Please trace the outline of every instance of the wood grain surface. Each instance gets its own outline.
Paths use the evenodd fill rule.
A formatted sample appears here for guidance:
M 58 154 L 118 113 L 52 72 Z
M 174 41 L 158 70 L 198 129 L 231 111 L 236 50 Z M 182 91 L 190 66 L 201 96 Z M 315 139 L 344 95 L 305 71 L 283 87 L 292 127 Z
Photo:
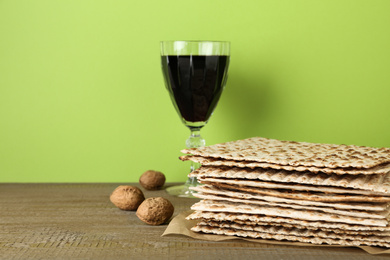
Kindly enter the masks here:
M 157 226 L 150 226 L 142 222 L 136 217 L 135 212 L 118 210 L 109 200 L 109 196 L 116 187 L 125 183 L 118 184 L 0 184 L 0 259 L 203 259 L 333 259 L 390 259 L 389 255 L 372 256 L 357 248 L 349 248 L 301 247 L 261 244 L 241 241 L 211 242 L 198 240 L 177 235 L 161 237 L 167 225 Z M 146 197 L 164 197 L 170 200 L 175 208 L 174 216 L 183 211 L 188 210 L 198 199 L 179 198 L 168 195 L 164 190 L 156 191 L 147 191 L 143 190 Z

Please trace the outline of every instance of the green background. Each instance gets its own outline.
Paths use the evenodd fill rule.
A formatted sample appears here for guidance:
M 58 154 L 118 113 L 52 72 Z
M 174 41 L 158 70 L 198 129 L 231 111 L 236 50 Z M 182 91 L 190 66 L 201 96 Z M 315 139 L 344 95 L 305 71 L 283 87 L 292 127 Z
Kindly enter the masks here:
M 36 0 L 32 1 L 12 0 L 0 0 L 0 182 L 127 182 L 138 181 L 139 176 L 148 169 L 164 171 L 168 181 L 184 181 L 190 165 L 177 159 L 190 132 L 182 124 L 172 105 L 164 86 L 160 67 L 159 40 L 231 40 L 231 60 L 228 83 L 218 106 L 202 134 L 208 145 L 222 142 L 258 136 L 288 140 L 361 145 L 379 147 L 390 147 L 389 121 L 390 101 L 390 1 L 384 0 L 323 0 L 250 1 L 206 0 L 191 1 L 75 0 Z

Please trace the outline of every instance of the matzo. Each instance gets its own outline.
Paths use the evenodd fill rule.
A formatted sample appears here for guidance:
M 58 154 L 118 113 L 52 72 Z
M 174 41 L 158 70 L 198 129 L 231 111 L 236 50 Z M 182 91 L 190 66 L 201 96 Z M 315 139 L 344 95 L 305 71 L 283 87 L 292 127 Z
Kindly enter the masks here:
M 390 196 L 373 196 L 346 194 L 329 194 L 317 192 L 308 192 L 284 190 L 257 188 L 245 186 L 232 185 L 220 183 L 211 183 L 215 186 L 230 190 L 242 191 L 259 194 L 278 197 L 282 198 L 286 198 L 304 200 L 318 201 L 327 202 L 390 202 Z M 212 184 L 207 182 L 202 182 L 200 183 Z
M 268 189 L 286 189 L 294 191 L 299 191 L 320 192 L 336 194 L 354 194 L 372 196 L 390 196 L 390 193 L 379 192 L 375 192 L 366 190 L 362 190 L 346 188 L 333 187 L 314 185 L 291 184 L 285 183 L 280 183 L 260 181 L 256 180 L 236 179 L 214 178 L 202 177 L 198 177 L 198 181 L 201 183 L 206 183 L 218 185 L 220 183 L 242 186 L 263 188 Z
M 319 167 L 336 168 L 340 167 L 369 168 L 385 163 L 390 163 L 390 148 L 375 148 L 362 146 L 348 145 L 325 144 L 289 141 L 283 141 L 259 137 L 251 138 L 203 147 L 182 150 L 183 153 L 191 154 L 206 157 L 221 158 L 230 160 L 264 162 L 281 165 L 300 166 L 312 166 Z
M 390 193 L 390 174 L 384 175 L 340 175 L 315 174 L 308 172 L 301 172 L 280 170 L 264 169 L 258 168 L 254 169 L 233 167 L 215 167 L 211 166 L 207 167 L 203 166 L 190 174 L 191 177 L 211 177 L 235 179 L 256 179 L 264 181 L 287 183 L 292 183 L 316 185 L 341 187 L 359 189 L 379 192 Z
M 326 238 L 315 236 L 309 237 L 303 236 L 289 235 L 288 230 L 281 230 L 277 233 L 260 232 L 256 231 L 250 231 L 237 229 L 223 228 L 219 228 L 207 226 L 194 226 L 191 230 L 198 232 L 210 233 L 214 234 L 234 236 L 256 238 L 266 239 L 285 240 L 308 243 L 317 244 L 341 245 L 346 246 L 362 246 L 360 245 L 375 246 L 390 247 L 390 243 L 386 241 L 355 240 L 343 239 Z M 315 234 L 315 232 L 312 233 Z
M 333 214 L 345 216 L 350 216 L 363 218 L 367 218 L 384 219 L 387 217 L 388 213 L 387 211 L 375 211 L 367 212 L 369 211 L 346 210 L 336 209 L 329 207 L 304 206 L 297 204 L 277 203 L 273 202 L 269 202 L 262 200 L 249 200 L 223 196 L 219 195 L 213 195 L 201 193 L 197 193 L 193 196 L 200 198 L 214 201 L 222 203 L 226 201 L 236 203 L 248 204 L 252 205 L 277 207 L 289 209 L 305 210 L 309 210 L 328 213 Z
M 233 224 L 234 223 L 241 225 L 258 226 L 275 226 L 289 228 L 307 229 L 314 230 L 319 230 L 328 232 L 332 232 L 338 234 L 360 235 L 369 236 L 390 236 L 390 231 L 371 230 L 359 231 L 351 230 L 347 230 L 336 228 L 333 229 L 329 228 L 319 227 L 315 227 L 308 225 L 303 225 L 287 223 L 282 223 L 266 222 L 258 221 L 258 222 L 238 220 L 233 221 L 227 220 L 219 220 L 203 218 L 199 218 L 197 224 L 198 225 L 202 225 L 219 226 L 223 227 L 224 224 L 227 223 Z
M 299 226 L 304 226 L 316 230 L 316 229 L 331 230 L 340 230 L 341 232 L 346 231 L 357 231 L 361 232 L 366 231 L 373 231 L 390 232 L 390 226 L 384 226 L 383 227 L 377 226 L 370 226 L 355 224 L 338 223 L 334 222 L 316 221 L 312 221 L 297 219 L 293 219 L 285 217 L 275 216 L 269 216 L 257 214 L 236 213 L 222 212 L 200 211 L 197 210 L 186 217 L 190 220 L 198 219 L 202 219 L 220 221 L 228 221 L 237 222 L 235 221 L 251 222 L 259 224 L 264 223 L 264 225 L 274 225 L 290 227 Z
M 322 212 L 305 210 L 289 209 L 277 207 L 272 207 L 242 204 L 227 202 L 221 203 L 217 201 L 202 200 L 191 207 L 192 210 L 204 211 L 219 212 L 241 213 L 248 214 L 261 214 L 269 216 L 278 216 L 287 218 L 304 220 L 313 221 L 321 221 L 354 224 L 375 226 L 379 226 L 386 227 L 388 222 L 386 219 L 376 219 L 362 218 L 347 216 L 336 215 Z
M 369 240 L 374 241 L 390 241 L 390 232 L 371 231 L 363 232 L 359 232 L 355 231 L 351 232 L 334 232 L 333 230 L 327 231 L 319 229 L 315 230 L 307 228 L 303 226 L 291 226 L 289 227 L 285 226 L 263 225 L 258 225 L 254 223 L 246 222 L 215 221 L 211 220 L 203 220 L 197 223 L 197 225 L 202 226 L 208 226 L 217 227 L 238 229 L 261 232 L 277 233 L 279 230 L 284 229 L 289 231 L 288 233 L 292 235 L 301 236 L 307 236 L 309 237 L 315 235 L 321 237 L 326 237 L 338 239 L 340 238 L 347 239 Z
M 387 203 L 364 203 L 352 202 L 348 203 L 342 202 L 337 203 L 337 202 L 330 203 L 313 201 L 305 200 L 298 200 L 294 199 L 282 198 L 272 196 L 260 195 L 255 193 L 251 193 L 238 191 L 234 191 L 221 189 L 217 187 L 209 185 L 203 185 L 195 187 L 191 187 L 192 190 L 206 194 L 210 194 L 223 196 L 227 196 L 235 198 L 245 199 L 249 202 L 254 199 L 266 201 L 271 203 L 275 203 L 294 204 L 306 206 L 325 207 L 329 207 L 337 209 L 349 210 L 378 211 L 383 211 L 387 209 L 388 205 Z M 198 196 L 198 193 L 193 195 Z
M 349 188 L 331 187 L 326 186 L 312 185 L 292 184 L 284 183 L 266 182 L 257 180 L 237 179 L 214 178 L 202 177 L 198 177 L 198 181 L 201 183 L 214 183 L 217 185 L 221 183 L 225 184 L 242 186 L 263 188 L 270 189 L 286 189 L 294 191 L 302 191 L 319 192 L 323 192 L 329 194 L 354 194 L 372 196 L 390 196 L 390 193 L 378 192 L 374 192 L 366 190 L 353 189 Z
M 191 155 L 179 156 L 179 159 L 183 161 L 187 161 L 189 160 L 194 162 L 199 163 L 205 166 L 227 166 L 231 167 L 252 168 L 258 168 L 271 169 L 304 172 L 308 171 L 314 173 L 339 174 L 337 175 L 349 174 L 353 175 L 364 174 L 368 175 L 373 174 L 386 174 L 390 172 L 390 163 L 386 163 L 375 166 L 371 168 L 352 168 L 354 167 L 346 168 L 328 168 L 324 167 L 304 166 L 299 166 L 281 165 L 269 163 L 262 162 L 244 161 L 236 161 L 232 160 L 198 156 Z

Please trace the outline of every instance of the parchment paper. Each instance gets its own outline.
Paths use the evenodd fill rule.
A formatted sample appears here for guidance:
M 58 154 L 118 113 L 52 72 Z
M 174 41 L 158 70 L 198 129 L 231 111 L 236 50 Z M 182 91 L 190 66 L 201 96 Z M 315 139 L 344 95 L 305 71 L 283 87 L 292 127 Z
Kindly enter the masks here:
M 186 220 L 187 216 L 193 212 L 191 211 L 187 211 L 181 213 L 172 219 L 162 236 L 170 235 L 174 234 L 179 235 L 184 235 L 196 239 L 204 240 L 209 241 L 221 241 L 237 239 L 242 240 L 259 243 L 275 244 L 284 245 L 300 246 L 304 246 L 339 247 L 343 246 L 331 245 L 318 245 L 306 243 L 296 242 L 288 242 L 272 240 L 258 239 L 253 239 L 241 238 L 232 236 L 228 236 L 209 234 L 203 234 L 194 232 L 190 230 L 193 226 L 195 226 L 198 220 Z M 370 254 L 390 254 L 390 249 L 380 248 L 381 247 L 360 246 L 360 248 Z

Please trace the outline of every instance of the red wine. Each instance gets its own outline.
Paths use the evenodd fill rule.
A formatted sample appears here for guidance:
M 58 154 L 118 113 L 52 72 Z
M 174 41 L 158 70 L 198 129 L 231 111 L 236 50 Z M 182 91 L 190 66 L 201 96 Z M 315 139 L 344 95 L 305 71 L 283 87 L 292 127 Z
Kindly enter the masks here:
M 227 79 L 227 73 L 229 62 L 229 56 L 213 56 L 189 55 L 179 56 L 162 56 L 162 68 L 167 88 L 169 92 L 176 109 L 181 115 L 184 120 L 188 122 L 207 122 L 218 102 Z

